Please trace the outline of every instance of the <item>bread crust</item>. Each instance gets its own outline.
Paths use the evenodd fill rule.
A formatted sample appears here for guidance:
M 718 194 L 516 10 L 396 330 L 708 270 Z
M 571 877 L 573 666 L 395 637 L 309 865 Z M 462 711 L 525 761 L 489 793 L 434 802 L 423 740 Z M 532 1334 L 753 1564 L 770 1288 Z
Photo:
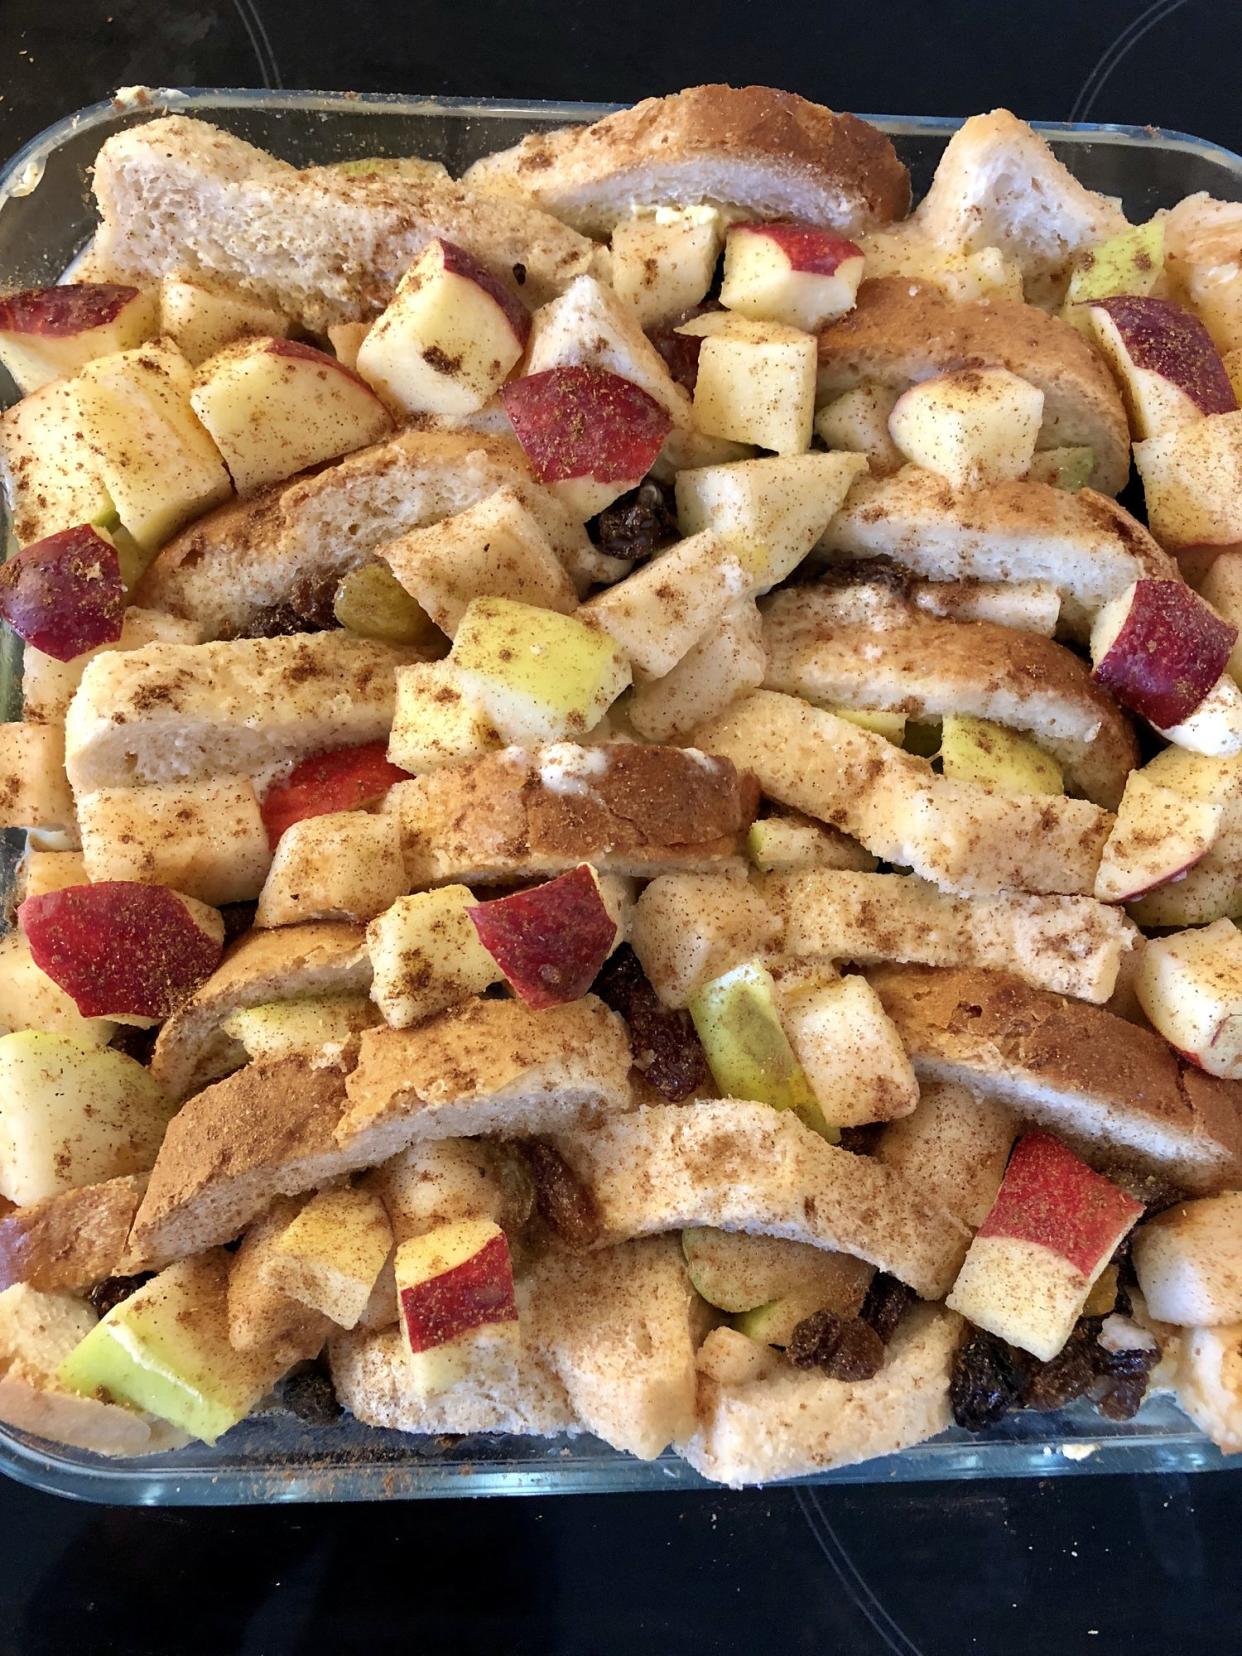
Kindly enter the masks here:
M 124 1176 L 100 1183 L 65 1191 L 40 1202 L 21 1207 L 0 1217 L 0 1290 L 22 1281 L 41 1291 L 80 1291 L 115 1273 L 123 1253 L 128 1233 L 148 1183 L 147 1173 Z
M 1098 1007 L 1034 988 L 1006 971 L 885 965 L 867 973 L 906 1044 L 919 1074 L 977 1084 L 1055 1131 L 1166 1174 L 1194 1191 L 1211 1191 L 1236 1181 L 1242 1163 L 1242 1084 L 1220 1080 L 1183 1064 L 1159 1036 Z
M 696 201 L 708 196 L 726 205 L 767 212 L 782 211 L 781 194 L 796 191 L 804 209 L 799 215 L 853 234 L 906 215 L 910 204 L 910 178 L 887 137 L 854 115 L 839 114 L 796 95 L 765 86 L 709 84 L 646 100 L 591 124 L 531 135 L 509 150 L 485 158 L 468 170 L 464 182 L 538 204 L 588 234 L 607 234 L 625 210 L 621 199 L 632 180 L 631 199 L 650 201 Z M 717 161 L 728 165 L 719 191 L 694 191 L 698 167 Z M 757 168 L 761 180 L 748 184 L 745 167 Z
M 1061 319 L 1035 307 L 1004 300 L 952 301 L 936 284 L 891 275 L 862 282 L 854 309 L 820 333 L 818 390 L 821 400 L 869 379 L 897 389 L 935 375 L 964 368 L 1004 367 L 1044 392 L 1044 446 L 1090 445 L 1096 453 L 1091 484 L 1111 496 L 1123 488 L 1130 471 L 1129 428 L 1122 400 L 1106 364 L 1085 339 Z

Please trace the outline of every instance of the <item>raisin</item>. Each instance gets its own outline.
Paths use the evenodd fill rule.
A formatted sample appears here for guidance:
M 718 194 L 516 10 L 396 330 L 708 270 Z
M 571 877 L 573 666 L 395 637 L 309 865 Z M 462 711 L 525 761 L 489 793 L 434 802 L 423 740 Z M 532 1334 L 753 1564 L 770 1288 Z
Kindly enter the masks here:
M 1148 1218 L 1185 1199 L 1185 1193 L 1160 1174 L 1140 1171 L 1122 1164 L 1110 1162 L 1102 1165 L 1100 1171 L 1133 1198 L 1144 1203 Z
M 677 1102 L 687 1098 L 706 1083 L 708 1074 L 705 1056 L 688 1011 L 666 1009 L 659 1000 L 631 947 L 623 944 L 604 965 L 592 986 L 595 993 L 627 1022 L 634 1064 L 641 1070 L 648 1083 L 670 1101 Z
M 219 909 L 224 925 L 224 943 L 226 947 L 252 927 L 258 904 L 250 900 L 219 905 Z
M 600 1233 L 600 1222 L 593 1196 L 556 1149 L 545 1140 L 531 1139 L 521 1145 L 534 1182 L 535 1200 L 541 1217 L 558 1238 L 571 1248 L 585 1249 L 597 1241 Z
M 892 1276 L 877 1272 L 870 1285 L 859 1314 L 860 1319 L 874 1330 L 882 1342 L 887 1345 L 906 1310 L 915 1298 L 912 1290 Z
M 234 636 L 241 638 L 266 638 L 329 630 L 337 626 L 334 610 L 337 579 L 302 575 L 294 582 L 285 602 L 260 609 Z
M 883 1124 L 870 1123 L 862 1125 L 845 1127 L 840 1129 L 839 1143 L 841 1148 L 858 1155 L 870 1155 L 875 1149 Z
M 1011 1349 L 994 1335 L 977 1329 L 957 1352 L 951 1377 L 950 1394 L 954 1419 L 957 1425 L 971 1431 L 980 1431 L 997 1423 L 1017 1404 L 1020 1392 L 1020 1379 Z
M 277 1386 L 276 1395 L 281 1405 L 299 1420 L 308 1425 L 319 1426 L 335 1423 L 342 1413 L 330 1376 L 324 1368 L 317 1363 L 293 1369 Z
M 91 1288 L 87 1297 L 92 1306 L 101 1318 L 128 1298 L 146 1282 L 150 1280 L 153 1273 L 148 1272 L 130 1276 L 113 1276 L 104 1279 Z
M 600 513 L 592 522 L 593 537 L 601 552 L 620 559 L 635 561 L 649 557 L 660 547 L 677 538 L 677 521 L 670 497 L 661 484 L 649 477 L 636 489 L 624 494 Z
M 692 395 L 695 389 L 702 338 L 678 333 L 673 326 L 669 326 L 650 330 L 648 337 L 661 356 L 672 378 Z
M 143 1065 L 150 1063 L 158 1032 L 158 1028 L 142 1028 L 130 1025 L 122 1024 L 117 1026 L 110 1042 L 111 1047 Z
M 789 1362 L 801 1369 L 818 1369 L 829 1377 L 845 1381 L 869 1379 L 879 1372 L 884 1360 L 884 1343 L 874 1329 L 858 1318 L 843 1318 L 828 1310 L 820 1310 L 805 1318 L 794 1328 L 786 1352 Z

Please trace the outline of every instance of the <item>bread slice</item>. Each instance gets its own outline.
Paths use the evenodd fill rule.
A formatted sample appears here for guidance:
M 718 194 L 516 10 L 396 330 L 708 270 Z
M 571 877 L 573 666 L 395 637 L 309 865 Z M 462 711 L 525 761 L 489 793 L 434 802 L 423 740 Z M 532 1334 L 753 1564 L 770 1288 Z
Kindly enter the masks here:
M 0 1218 L 0 1290 L 22 1281 L 39 1290 L 82 1291 L 116 1272 L 131 1224 L 147 1187 L 147 1173 L 127 1175 L 96 1184 L 65 1191 L 37 1203 L 14 1209 Z
M 630 1046 L 623 1021 L 592 995 L 578 1001 L 536 1012 L 517 1000 L 471 999 L 408 1030 L 374 1028 L 362 1032 L 357 1063 L 346 1084 L 348 1107 L 340 1121 L 336 1140 L 355 1165 L 374 1165 L 394 1155 L 416 1140 L 500 1133 L 519 1136 L 544 1132 L 590 1114 L 628 1109 Z
M 319 922 L 267 932 L 249 931 L 228 952 L 215 971 L 160 1029 L 151 1061 L 152 1074 L 171 1098 L 179 1099 L 221 1077 L 245 1061 L 245 1050 L 221 1029 L 226 1018 L 237 1009 L 276 1001 L 368 991 L 372 975 L 364 926 L 340 922 Z
M 823 1472 L 899 1451 L 937 1435 L 952 1424 L 949 1385 L 955 1355 L 965 1326 L 960 1318 L 938 1306 L 915 1306 L 903 1318 L 890 1342 L 883 1368 L 870 1380 L 842 1381 L 782 1364 L 775 1372 L 745 1383 L 723 1384 L 705 1375 L 700 1378 L 698 1428 L 690 1438 L 677 1444 L 678 1451 L 701 1475 L 734 1487 Z
M 905 216 L 910 202 L 909 176 L 886 136 L 855 116 L 838 114 L 793 94 L 762 86 L 703 85 L 642 102 L 589 125 L 533 134 L 512 148 L 476 161 L 464 181 L 479 190 L 534 203 L 588 234 L 605 235 L 639 203 L 655 205 L 714 203 L 743 211 L 747 217 L 800 219 L 851 234 Z
M 319 334 L 333 324 L 374 317 L 388 303 L 402 274 L 425 245 L 438 236 L 460 245 L 512 282 L 518 265 L 532 298 L 542 298 L 591 266 L 594 250 L 581 236 L 529 205 L 480 197 L 461 184 L 414 178 L 392 170 L 361 174 L 318 168 L 305 173 L 204 121 L 169 115 L 129 128 L 105 141 L 94 163 L 94 191 L 102 218 L 92 254 L 97 279 L 143 284 L 167 275 L 235 288 L 273 306 Z
M 944 150 L 929 189 L 910 223 L 943 251 L 968 253 L 994 245 L 1021 267 L 1027 298 L 1036 303 L 1059 303 L 1076 257 L 1095 243 L 1127 229 L 1126 218 L 1115 201 L 1086 189 L 1055 156 L 1045 139 L 1007 110 L 998 109 L 966 119 Z
M 1026 733 L 1058 760 L 1071 786 L 1105 808 L 1115 809 L 1139 754 L 1131 725 L 1078 656 L 1047 638 L 984 621 L 958 621 L 928 615 L 891 592 L 881 591 L 875 612 L 855 620 L 850 612 L 858 594 L 829 585 L 793 587 L 775 595 L 765 606 L 764 641 L 768 659 L 765 685 L 825 705 L 895 709 L 914 719 L 938 718 L 950 712 L 974 715 Z
M 739 701 L 695 734 L 700 746 L 754 773 L 764 794 L 850 834 L 881 859 L 906 867 L 945 890 L 967 896 L 1011 890 L 1071 894 L 1090 894 L 1112 817 L 1090 802 L 1049 795 L 1008 795 L 934 773 L 928 760 L 901 751 L 879 735 L 793 697 L 762 689 Z
M 766 879 L 763 892 L 785 917 L 784 950 L 793 955 L 863 963 L 892 962 L 993 967 L 1012 971 L 1030 985 L 1098 1003 L 1106 1002 L 1114 991 L 1122 958 L 1141 938 L 1136 927 L 1117 909 L 1086 896 L 1048 896 L 1003 892 L 993 897 L 955 898 L 916 876 L 814 869 Z
M 494 1375 L 467 1376 L 432 1399 L 421 1401 L 411 1386 L 403 1333 L 394 1326 L 378 1332 L 352 1332 L 337 1336 L 329 1347 L 332 1378 L 340 1402 L 365 1424 L 412 1433 L 435 1434 L 509 1433 L 543 1437 L 580 1434 L 584 1429 L 546 1352 L 533 1341 L 524 1337 L 518 1351 L 514 1378 L 498 1382 Z M 516 1288 L 520 1324 L 525 1334 L 531 1318 L 529 1283 L 519 1278 Z
M 678 1236 L 659 1236 L 624 1243 L 586 1255 L 548 1252 L 534 1267 L 529 1325 L 522 1333 L 536 1343 L 564 1384 L 571 1407 L 589 1430 L 615 1448 L 644 1459 L 654 1459 L 674 1440 L 690 1436 L 695 1426 L 695 1338 L 701 1318 Z
M 877 1158 L 898 1171 L 929 1200 L 940 1204 L 973 1230 L 982 1224 L 995 1201 L 1018 1130 L 1018 1121 L 1009 1107 L 991 1096 L 960 1084 L 922 1079 L 919 1106 L 911 1115 L 886 1124 L 877 1139 L 874 1152 Z
M 558 873 L 587 859 L 600 870 L 645 877 L 668 871 L 717 871 L 730 864 L 755 810 L 754 790 L 729 762 L 684 749 L 621 742 L 586 748 L 567 743 L 531 750 L 510 748 L 465 764 L 446 766 L 394 786 L 384 805 L 400 814 L 407 873 L 412 888 L 457 881 L 500 881 Z
M 1051 581 L 1063 595 L 1062 624 L 1070 636 L 1085 640 L 1095 611 L 1139 578 L 1179 579 L 1177 566 L 1142 525 L 1108 497 L 1085 488 L 1074 494 L 1045 483 L 1019 481 L 975 492 L 958 492 L 934 473 L 907 466 L 890 478 L 859 478 L 819 545 L 833 562 L 889 556 L 916 575 L 938 582 L 975 581 Z
M 462 431 L 409 428 L 309 477 L 279 484 L 248 500 L 229 503 L 192 524 L 163 548 L 139 583 L 142 604 L 194 620 L 211 637 L 231 637 L 261 627 L 267 617 L 321 611 L 342 577 L 400 534 L 453 515 L 508 486 L 534 515 L 566 569 L 579 581 L 614 578 L 613 561 L 596 555 L 581 524 L 550 493 L 533 483 L 525 456 L 514 439 Z
M 1040 990 L 1003 971 L 884 965 L 867 973 L 889 1014 L 898 1027 L 919 1075 L 978 1087 L 1061 1136 L 1160 1173 L 1197 1193 L 1234 1185 L 1242 1168 L 1242 1084 L 1217 1079 L 1181 1062 L 1160 1037 L 1103 1009 Z
M 101 655 L 89 664 L 66 719 L 66 767 L 72 787 L 83 794 L 109 787 L 179 782 L 212 775 L 257 774 L 267 767 L 320 750 L 387 739 L 395 707 L 395 668 L 412 657 L 409 650 L 338 631 L 192 645 L 155 642 L 139 650 Z
M 227 1285 L 228 1342 L 237 1351 L 252 1351 L 271 1344 L 283 1345 L 290 1350 L 291 1362 L 318 1355 L 335 1326 L 323 1313 L 286 1294 L 268 1279 L 267 1267 L 275 1253 L 276 1244 L 309 1198 L 304 1197 L 277 1197 L 247 1231 L 230 1264 Z
M 201 1092 L 184 1105 L 170 1123 L 130 1232 L 123 1269 L 153 1269 L 237 1237 L 279 1195 L 294 1195 L 320 1186 L 364 1164 L 338 1145 L 335 1134 L 346 1108 L 345 1065 L 340 1059 L 295 1057 L 249 1065 Z
M 63 724 L 67 710 L 88 662 L 96 653 L 131 650 L 159 640 L 184 643 L 198 643 L 202 636 L 195 624 L 179 617 L 130 605 L 124 612 L 121 636 L 115 643 L 103 645 L 63 662 L 26 644 L 22 657 L 22 682 L 23 718 L 30 722 Z
M 1007 369 L 1044 392 L 1044 410 L 1039 442 L 1042 447 L 1086 445 L 1094 450 L 1095 460 L 1090 482 L 1097 489 L 1114 496 L 1126 483 L 1130 468 L 1129 428 L 1124 405 L 1108 367 L 1091 345 L 1069 324 L 1034 307 L 1005 300 L 952 301 L 935 283 L 888 275 L 862 282 L 855 307 L 819 335 L 818 398 L 824 401 L 866 380 L 900 391 L 915 382 L 965 366 Z
M 969 1238 L 965 1227 L 882 1164 L 830 1145 L 789 1113 L 756 1102 L 722 1099 L 679 1105 L 646 1106 L 555 1137 L 558 1148 L 594 1196 L 603 1244 L 697 1225 L 781 1237 L 856 1256 L 899 1278 L 927 1298 L 943 1295 L 957 1274 Z

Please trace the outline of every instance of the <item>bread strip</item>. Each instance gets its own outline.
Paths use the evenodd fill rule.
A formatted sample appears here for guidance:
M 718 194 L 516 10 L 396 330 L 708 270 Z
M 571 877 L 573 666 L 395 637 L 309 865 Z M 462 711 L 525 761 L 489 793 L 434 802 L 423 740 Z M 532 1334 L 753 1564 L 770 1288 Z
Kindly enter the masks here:
M 1004 971 L 885 965 L 868 974 L 921 1076 L 979 1086 L 1020 1113 L 1065 1137 L 1156 1171 L 1195 1192 L 1210 1192 L 1236 1183 L 1242 1161 L 1242 1084 L 1220 1080 L 1183 1064 L 1159 1036 L 1102 1009 L 1037 989 Z
M 928 761 L 898 750 L 884 738 L 794 698 L 769 691 L 757 691 L 696 732 L 699 745 L 753 772 L 766 796 L 814 816 L 855 837 L 879 858 L 910 868 L 943 889 L 965 895 L 989 894 L 1009 889 L 1070 894 L 1090 894 L 1111 818 L 1092 803 L 1055 796 L 1006 795 L 934 774 Z
M 106 140 L 95 160 L 94 189 L 102 219 L 92 253 L 96 280 L 144 283 L 166 275 L 238 289 L 294 317 L 312 332 L 324 333 L 330 324 L 373 318 L 388 303 L 405 268 L 429 241 L 440 236 L 458 244 L 509 280 L 520 263 L 531 298 L 544 298 L 591 265 L 594 250 L 587 241 L 536 208 L 478 196 L 462 185 L 383 171 L 359 175 L 321 167 L 302 172 L 208 123 L 170 115 L 125 130 Z
M 14 1209 L 0 1218 L 0 1290 L 22 1281 L 39 1290 L 82 1291 L 116 1272 L 131 1225 L 148 1184 L 147 1173 L 129 1175 L 59 1193 L 43 1201 Z
M 759 218 L 793 217 L 852 233 L 905 216 L 910 202 L 909 176 L 885 135 L 857 117 L 835 113 L 795 95 L 764 86 L 703 85 L 660 98 L 650 98 L 592 124 L 533 134 L 512 148 L 476 161 L 464 182 L 488 193 L 535 203 L 589 234 L 606 235 L 617 221 L 628 216 L 634 204 L 695 204 L 709 199 Z
M 917 1193 L 900 1175 L 872 1160 L 836 1148 L 803 1126 L 794 1115 L 754 1102 L 723 1099 L 682 1106 L 649 1106 L 601 1120 L 590 1129 L 558 1136 L 558 1148 L 593 1192 L 604 1243 L 700 1225 L 772 1235 L 855 1255 L 900 1278 L 925 1297 L 939 1297 L 953 1281 L 964 1255 L 969 1234 L 963 1225 Z

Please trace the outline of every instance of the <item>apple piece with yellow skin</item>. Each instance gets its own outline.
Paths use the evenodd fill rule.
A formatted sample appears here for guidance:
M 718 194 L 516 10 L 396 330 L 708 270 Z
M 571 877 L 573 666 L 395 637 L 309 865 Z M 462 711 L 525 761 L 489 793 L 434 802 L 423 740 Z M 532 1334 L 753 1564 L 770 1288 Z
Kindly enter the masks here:
M 1145 296 L 1152 294 L 1164 279 L 1164 222 L 1162 218 L 1154 218 L 1141 225 L 1131 227 L 1087 249 L 1079 258 L 1071 274 L 1061 314 L 1064 320 L 1088 338 L 1092 338 L 1092 323 L 1086 307 L 1088 302 L 1120 295 Z
M 974 782 L 1000 792 L 1020 794 L 1063 794 L 1064 786 L 1060 771 L 1054 759 L 1029 739 L 992 722 L 969 715 L 948 714 L 942 721 L 940 753 L 943 775 L 960 780 Z
M 71 376 L 93 358 L 137 346 L 157 332 L 159 314 L 158 292 L 130 286 L 82 283 L 28 290 L 0 299 L 0 360 L 23 395 L 36 391 L 57 378 Z

